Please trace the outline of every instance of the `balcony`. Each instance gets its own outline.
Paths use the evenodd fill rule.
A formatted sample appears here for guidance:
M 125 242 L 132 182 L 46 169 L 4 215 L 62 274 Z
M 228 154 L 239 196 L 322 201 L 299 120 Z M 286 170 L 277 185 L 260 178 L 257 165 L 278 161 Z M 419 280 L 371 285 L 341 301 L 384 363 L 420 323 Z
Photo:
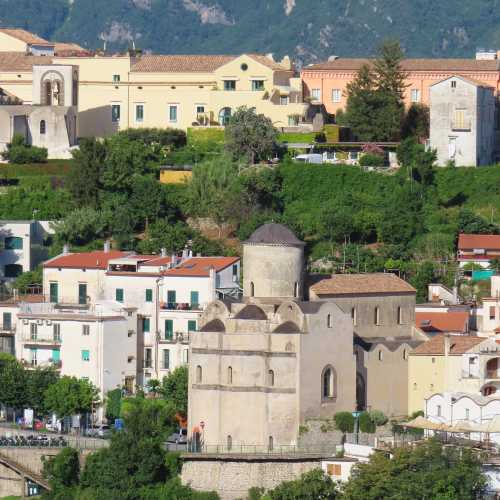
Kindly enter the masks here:
M 450 123 L 450 127 L 452 131 L 470 131 L 472 127 L 472 123 L 471 120 L 466 120 L 464 121 L 453 121 Z
M 0 325 L 0 336 L 14 336 L 16 331 L 16 326 L 11 324 L 12 325 Z
M 173 335 L 165 335 L 165 332 L 160 332 L 159 335 L 159 342 L 162 343 L 167 343 L 171 344 L 176 343 L 183 343 L 188 344 L 190 339 L 190 334 L 186 332 L 175 332 L 171 334 Z
M 160 309 L 164 310 L 175 311 L 198 311 L 198 312 L 203 310 L 202 304 L 179 303 L 175 302 L 176 303 L 165 302 L 160 304 Z
M 56 346 L 61 346 L 62 342 L 61 338 L 57 338 L 52 337 L 48 338 L 30 335 L 31 334 L 27 334 L 23 336 L 23 340 L 24 344 L 29 345 L 33 345 Z
M 26 368 L 30 369 L 41 368 L 53 368 L 59 371 L 62 367 L 62 360 L 52 360 L 50 357 L 49 360 L 41 361 L 35 359 L 29 360 L 21 359 L 21 365 Z

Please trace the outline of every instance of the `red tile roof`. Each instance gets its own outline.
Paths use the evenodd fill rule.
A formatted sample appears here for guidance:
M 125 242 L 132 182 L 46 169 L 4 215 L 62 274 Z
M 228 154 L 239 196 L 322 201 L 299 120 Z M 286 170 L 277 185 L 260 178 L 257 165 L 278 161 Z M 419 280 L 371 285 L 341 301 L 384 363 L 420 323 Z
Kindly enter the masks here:
M 480 337 L 453 335 L 450 338 L 450 355 L 462 355 L 474 347 L 487 339 Z M 425 342 L 414 349 L 411 354 L 414 355 L 445 355 L 444 346 L 444 342 L 445 338 L 444 335 L 438 335 Z
M 130 252 L 126 252 L 111 250 L 107 252 L 103 251 L 98 251 L 79 253 L 72 253 L 65 255 L 61 255 L 50 260 L 44 263 L 43 268 L 71 268 L 94 269 L 100 269 L 104 270 L 108 268 L 108 263 L 110 260 L 130 255 Z
M 423 331 L 442 332 L 452 332 L 465 333 L 468 331 L 469 313 L 465 311 L 455 311 L 453 312 L 416 312 L 415 317 L 415 323 L 417 328 L 421 328 Z
M 374 294 L 379 293 L 399 293 L 403 292 L 410 293 L 415 293 L 416 291 L 410 284 L 391 273 L 369 273 L 365 274 L 342 274 L 334 275 L 330 278 L 321 280 L 310 288 L 316 295 L 342 295 L 366 293 Z
M 45 57 L 26 55 L 21 52 L 0 52 L 0 71 L 12 72 L 16 71 L 21 72 L 31 72 L 33 68 L 33 65 L 42 63 L 47 65 L 52 64 L 52 58 L 49 56 L 43 56 Z
M 167 256 L 163 257 L 159 256 L 155 256 L 157 257 L 153 257 L 145 262 L 141 262 L 141 267 L 150 266 L 155 267 L 164 266 L 168 265 L 171 261 L 172 260 L 171 256 Z
M 218 272 L 239 261 L 239 257 L 194 257 L 185 261 L 176 268 L 165 271 L 162 275 L 169 276 L 193 276 L 208 277 L 210 269 L 212 267 Z
M 469 234 L 460 234 L 458 242 L 458 249 L 461 250 L 485 249 L 488 250 L 500 250 L 500 235 Z
M 5 34 L 24 42 L 28 44 L 45 45 L 54 45 L 54 44 L 42 38 L 37 35 L 22 29 L 14 28 L 0 28 L 0 33 L 5 33 Z

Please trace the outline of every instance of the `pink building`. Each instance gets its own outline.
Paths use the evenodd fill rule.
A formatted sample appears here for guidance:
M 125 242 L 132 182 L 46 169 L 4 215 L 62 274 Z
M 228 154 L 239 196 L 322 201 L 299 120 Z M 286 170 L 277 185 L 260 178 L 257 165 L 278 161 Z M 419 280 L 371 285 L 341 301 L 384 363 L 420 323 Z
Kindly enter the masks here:
M 408 73 L 405 101 L 408 106 L 413 103 L 429 104 L 429 89 L 432 84 L 447 78 L 458 75 L 480 82 L 494 88 L 497 95 L 500 88 L 500 60 L 496 59 L 485 60 L 477 59 L 407 59 L 402 62 L 402 67 Z M 350 59 L 338 58 L 330 61 L 311 65 L 302 69 L 301 74 L 304 87 L 304 96 L 310 96 L 313 103 L 324 105 L 328 113 L 335 114 L 340 109 L 344 109 L 346 104 L 346 85 L 352 81 L 363 64 L 371 64 L 374 60 L 366 59 Z

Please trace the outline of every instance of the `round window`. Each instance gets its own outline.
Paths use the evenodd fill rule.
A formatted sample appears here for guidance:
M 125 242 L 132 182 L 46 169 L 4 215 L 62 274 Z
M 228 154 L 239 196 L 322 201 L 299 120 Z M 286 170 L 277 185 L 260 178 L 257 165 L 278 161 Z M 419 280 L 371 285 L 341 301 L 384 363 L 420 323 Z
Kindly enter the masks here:
M 246 63 L 242 63 L 244 64 L 241 64 L 241 70 L 246 71 L 248 69 L 248 65 Z

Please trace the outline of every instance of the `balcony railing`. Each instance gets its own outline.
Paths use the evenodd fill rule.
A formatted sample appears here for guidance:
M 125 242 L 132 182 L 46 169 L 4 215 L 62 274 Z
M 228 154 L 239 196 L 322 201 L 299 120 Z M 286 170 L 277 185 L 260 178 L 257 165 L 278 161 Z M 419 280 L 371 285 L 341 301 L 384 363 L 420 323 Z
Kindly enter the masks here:
M 16 331 L 16 325 L 12 324 L 10 325 L 0 325 L 0 335 L 14 335 Z
M 450 126 L 453 131 L 470 131 L 472 126 L 471 120 L 467 120 L 462 122 L 458 121 L 452 121 L 450 125 Z
M 23 336 L 23 341 L 25 344 L 38 345 L 61 345 L 62 341 L 61 338 L 55 337 L 41 337 L 32 335 L 28 333 Z
M 187 332 L 174 332 L 171 334 L 165 334 L 165 332 L 160 332 L 159 335 L 160 335 L 159 342 L 164 343 L 176 343 L 180 342 L 185 343 L 189 343 L 190 338 L 190 334 Z
M 160 308 L 163 310 L 187 311 L 203 311 L 203 305 L 198 303 L 192 303 L 194 304 L 189 303 L 171 302 L 164 302 L 160 304 Z
M 36 360 L 38 359 L 26 360 L 22 359 L 20 364 L 24 367 L 29 368 L 46 368 L 51 367 L 57 369 L 62 369 L 62 360 L 51 360 L 53 359 L 45 360 Z

